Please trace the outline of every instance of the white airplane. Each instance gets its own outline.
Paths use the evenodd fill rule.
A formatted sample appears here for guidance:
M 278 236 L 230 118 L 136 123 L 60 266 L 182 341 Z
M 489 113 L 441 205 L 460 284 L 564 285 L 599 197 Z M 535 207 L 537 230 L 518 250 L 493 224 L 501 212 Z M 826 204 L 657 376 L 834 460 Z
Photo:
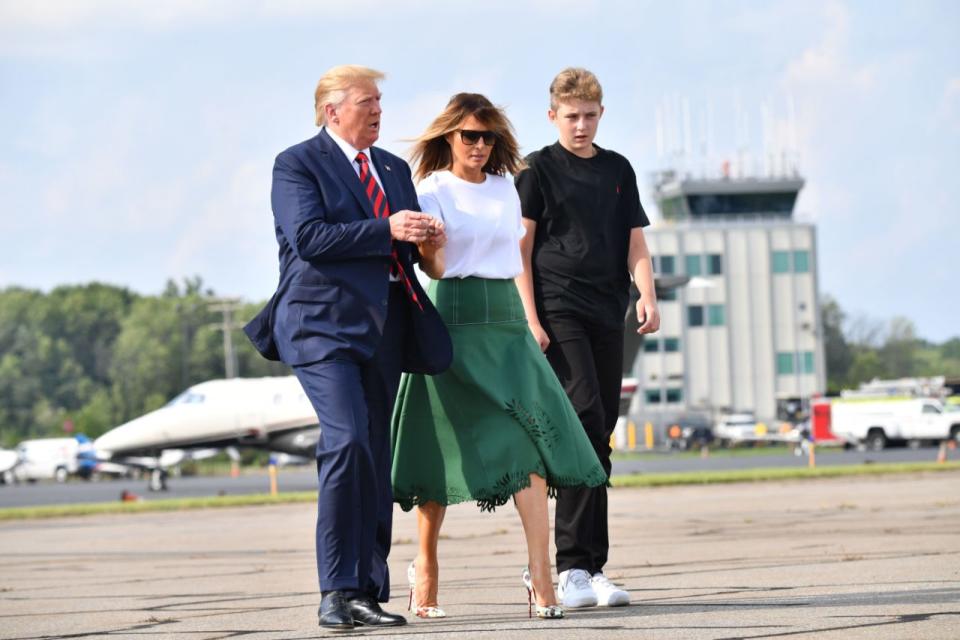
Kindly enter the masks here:
M 190 387 L 163 407 L 117 427 L 97 438 L 93 444 L 98 460 L 149 469 L 151 473 L 151 489 L 165 488 L 164 452 L 174 449 L 208 449 L 214 447 L 253 447 L 313 458 L 320 431 L 316 413 L 295 376 L 282 377 L 240 378 L 207 381 Z

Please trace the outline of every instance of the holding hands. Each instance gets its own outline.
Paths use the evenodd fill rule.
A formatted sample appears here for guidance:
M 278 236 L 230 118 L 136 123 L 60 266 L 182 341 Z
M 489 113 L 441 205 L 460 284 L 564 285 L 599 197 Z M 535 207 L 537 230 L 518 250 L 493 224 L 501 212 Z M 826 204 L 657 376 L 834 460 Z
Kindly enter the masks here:
M 420 244 L 421 251 L 426 244 L 426 247 L 437 249 L 441 248 L 446 245 L 447 239 L 445 232 L 445 226 L 443 222 L 436 218 L 431 218 L 430 225 L 427 229 L 427 238 Z
M 427 214 L 408 210 L 402 210 L 392 214 L 389 218 L 391 236 L 396 240 L 411 242 L 419 244 L 427 241 L 434 246 L 440 247 L 447 241 L 443 229 L 443 224 L 435 218 Z
M 434 279 L 441 279 L 444 272 L 444 253 L 443 248 L 447 242 L 444 223 L 440 220 L 428 214 L 407 210 L 402 210 L 392 214 L 389 218 L 391 235 L 396 240 L 411 242 L 416 244 L 420 255 L 420 267 L 429 276 Z

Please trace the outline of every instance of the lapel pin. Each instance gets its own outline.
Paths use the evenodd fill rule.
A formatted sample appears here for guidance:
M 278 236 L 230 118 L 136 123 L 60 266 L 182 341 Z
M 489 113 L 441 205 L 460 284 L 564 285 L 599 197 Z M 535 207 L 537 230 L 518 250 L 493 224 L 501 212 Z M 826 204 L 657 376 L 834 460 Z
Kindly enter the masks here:
M 390 165 L 386 165 L 386 163 L 384 166 L 386 170 L 387 171 L 391 171 L 391 169 Z

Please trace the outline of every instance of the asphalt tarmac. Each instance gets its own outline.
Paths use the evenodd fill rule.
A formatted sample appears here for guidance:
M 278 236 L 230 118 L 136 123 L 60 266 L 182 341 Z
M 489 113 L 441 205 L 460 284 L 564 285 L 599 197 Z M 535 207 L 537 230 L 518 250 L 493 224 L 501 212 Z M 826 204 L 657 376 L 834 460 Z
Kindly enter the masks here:
M 170 477 L 167 491 L 154 493 L 148 491 L 146 479 L 108 479 L 92 482 L 75 479 L 61 485 L 51 482 L 39 482 L 35 484 L 0 485 L 0 508 L 11 507 L 118 501 L 124 489 L 148 499 L 265 493 L 269 491 L 269 478 L 263 470 L 233 478 L 227 476 L 205 477 Z M 704 458 L 672 453 L 651 454 L 614 460 L 613 475 L 635 473 L 654 473 L 684 471 L 705 471 L 769 467 L 808 466 L 807 458 L 780 451 L 773 454 L 751 452 L 747 455 L 734 455 L 721 451 Z M 937 460 L 937 448 L 910 449 L 904 448 L 885 450 L 881 452 L 862 452 L 820 448 L 817 455 L 817 465 L 858 464 Z M 316 489 L 316 473 L 310 465 L 302 467 L 286 467 L 279 470 L 278 487 L 280 491 L 307 491 Z M 951 459 L 960 458 L 960 454 L 953 450 Z
M 449 509 L 441 540 L 441 604 L 450 616 L 436 621 L 409 617 L 410 625 L 390 631 L 360 631 L 348 636 L 387 638 L 487 638 L 713 640 L 788 638 L 954 640 L 960 633 L 960 471 L 943 473 L 649 489 L 613 489 L 610 494 L 611 552 L 607 574 L 631 593 L 631 607 L 575 609 L 558 622 L 529 619 L 519 572 L 527 561 L 519 519 L 511 505 L 483 515 L 470 503 Z M 318 601 L 313 548 L 314 504 L 288 505 L 6 522 L 0 524 L 0 637 L 21 640 L 57 638 L 296 639 L 337 636 L 319 631 L 315 620 Z M 405 568 L 415 553 L 415 517 L 396 510 L 390 561 L 393 594 L 387 609 L 400 613 L 406 604 Z

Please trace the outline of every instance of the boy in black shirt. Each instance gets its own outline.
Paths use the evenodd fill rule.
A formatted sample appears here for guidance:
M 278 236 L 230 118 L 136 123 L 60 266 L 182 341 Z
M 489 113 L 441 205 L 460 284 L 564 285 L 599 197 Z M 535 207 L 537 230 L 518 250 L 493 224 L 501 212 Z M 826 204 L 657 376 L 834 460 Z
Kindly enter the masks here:
M 639 201 L 635 172 L 623 156 L 592 144 L 602 112 L 602 90 L 596 77 L 585 69 L 567 68 L 551 82 L 549 117 L 559 131 L 559 141 L 526 157 L 529 167 L 516 177 L 526 235 L 520 242 L 525 271 L 516 279 L 529 326 L 564 387 L 608 475 L 611 469 L 609 441 L 617 419 L 622 373 L 624 325 L 631 275 L 641 295 L 636 307 L 640 333 L 656 332 L 659 322 L 652 267 L 642 228 L 650 224 Z M 559 492 L 556 509 L 555 539 L 557 548 L 558 594 L 566 607 L 627 605 L 630 596 L 607 579 L 602 570 L 609 553 L 606 486 L 589 489 L 564 489 Z

